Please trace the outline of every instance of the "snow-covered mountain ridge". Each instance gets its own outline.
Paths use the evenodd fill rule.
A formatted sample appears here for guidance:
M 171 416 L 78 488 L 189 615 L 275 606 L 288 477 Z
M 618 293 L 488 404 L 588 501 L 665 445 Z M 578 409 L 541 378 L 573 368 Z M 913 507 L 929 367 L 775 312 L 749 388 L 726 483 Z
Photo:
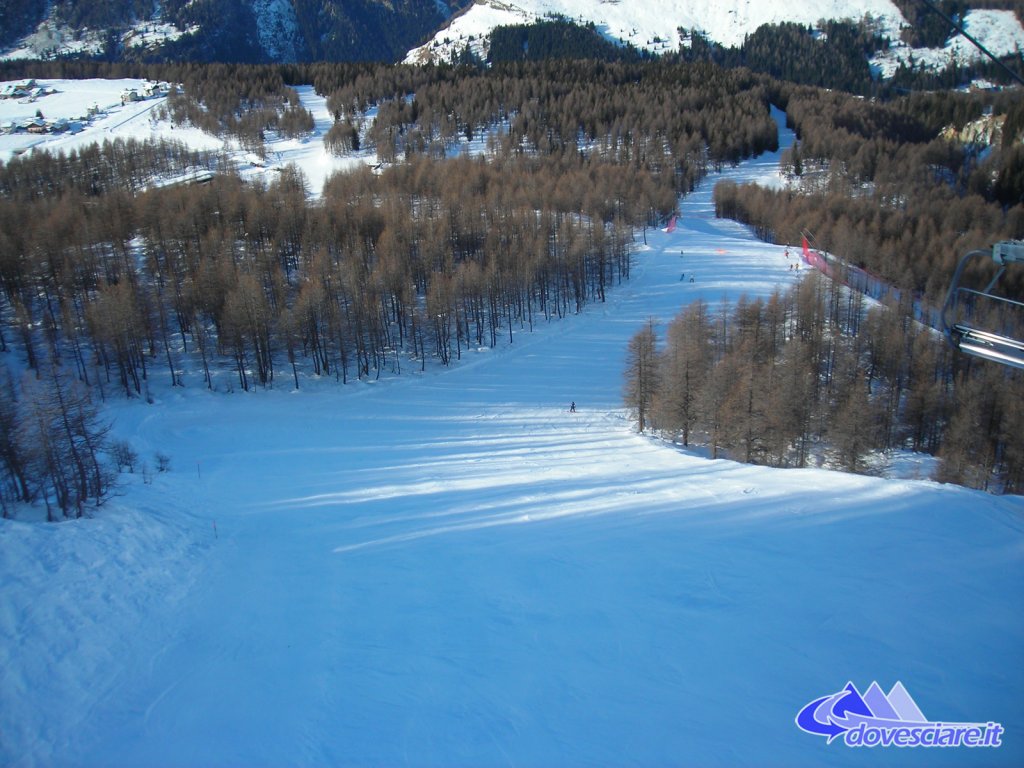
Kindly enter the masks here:
M 693 0 L 657 0 L 642 4 L 629 4 L 611 0 L 480 0 L 456 17 L 426 43 L 410 51 L 405 60 L 410 63 L 449 60 L 467 47 L 482 59 L 486 59 L 490 33 L 498 26 L 530 24 L 557 16 L 581 24 L 592 24 L 606 38 L 654 53 L 668 53 L 689 45 L 689 31 L 700 31 L 708 40 L 726 47 L 739 47 L 759 26 L 792 22 L 816 27 L 823 20 L 868 21 L 880 35 L 890 41 L 890 49 L 875 56 L 870 63 L 881 77 L 890 77 L 900 64 L 912 61 L 932 69 L 943 69 L 954 57 L 959 65 L 978 59 L 982 54 L 962 36 L 953 36 L 942 49 L 912 48 L 900 41 L 900 33 L 909 23 L 896 6 L 888 0 L 869 0 L 860 3 L 843 0 L 752 3 L 746 0 L 709 4 Z M 996 55 L 1009 55 L 1024 48 L 1024 28 L 1011 10 L 969 10 L 963 21 L 966 30 Z
M 981 54 L 963 36 L 954 36 L 939 48 L 911 48 L 899 39 L 910 23 L 891 0 L 795 0 L 791 2 L 736 0 L 711 4 L 690 0 L 654 0 L 642 4 L 607 0 L 411 0 L 382 4 L 373 0 L 296 0 L 160 0 L 143 16 L 119 0 L 113 0 L 103 12 L 83 0 L 54 4 L 38 0 L 27 0 L 20 14 L 0 8 L 0 58 L 42 58 L 65 55 L 144 59 L 263 61 L 364 60 L 447 61 L 467 48 L 486 59 L 490 33 L 498 26 L 528 24 L 555 16 L 593 27 L 607 39 L 655 53 L 671 53 L 688 44 L 691 29 L 723 47 L 737 47 L 762 25 L 789 22 L 812 26 L 831 20 L 868 21 L 891 47 L 870 62 L 879 76 L 890 77 L 901 63 L 911 62 L 933 69 L 977 59 Z M 962 19 L 969 33 L 998 55 L 1009 55 L 1024 48 L 1024 28 L 1012 11 L 971 9 Z
M 754 3 L 744 0 L 710 4 L 693 0 L 655 0 L 641 4 L 598 0 L 479 0 L 434 36 L 433 40 L 411 52 L 406 61 L 419 61 L 428 56 L 441 59 L 468 44 L 477 52 L 484 52 L 486 37 L 494 27 L 505 25 L 526 24 L 554 16 L 563 17 L 581 24 L 591 22 L 608 38 L 631 44 L 639 49 L 660 53 L 677 50 L 687 40 L 679 30 L 700 30 L 711 40 L 726 46 L 739 46 L 746 36 L 764 24 L 787 22 L 814 24 L 823 19 L 860 19 L 869 14 L 892 37 L 898 37 L 899 30 L 906 22 L 896 6 L 887 0 L 868 0 L 862 3 L 833 0 L 824 3 L 805 0 Z

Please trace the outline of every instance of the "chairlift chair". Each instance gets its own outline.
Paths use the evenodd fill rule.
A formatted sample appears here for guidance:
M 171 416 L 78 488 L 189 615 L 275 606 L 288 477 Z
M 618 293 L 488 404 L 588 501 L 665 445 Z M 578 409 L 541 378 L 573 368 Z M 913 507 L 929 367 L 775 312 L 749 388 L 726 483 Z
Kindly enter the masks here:
M 1024 302 L 998 295 L 995 291 L 1010 264 L 1024 264 L 1024 241 L 999 241 L 990 250 L 973 250 L 962 257 L 955 271 L 941 314 L 943 331 L 952 346 L 969 355 L 1024 370 L 1024 340 L 1014 337 L 1024 325 Z M 964 273 L 969 263 L 989 256 L 999 268 L 985 288 L 980 290 L 964 286 Z M 991 322 L 992 314 L 982 317 L 985 312 L 995 313 L 996 323 Z

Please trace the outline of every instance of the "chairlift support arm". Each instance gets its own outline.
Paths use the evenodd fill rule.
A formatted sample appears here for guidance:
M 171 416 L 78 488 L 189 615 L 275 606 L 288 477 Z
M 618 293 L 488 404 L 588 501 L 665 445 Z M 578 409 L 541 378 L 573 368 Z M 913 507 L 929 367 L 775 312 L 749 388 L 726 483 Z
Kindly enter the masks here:
M 1024 241 L 1001 241 L 993 246 L 991 251 L 977 250 L 968 253 L 959 261 L 941 315 L 943 330 L 950 344 L 966 354 L 1024 370 L 1024 341 L 990 330 L 975 327 L 968 322 L 951 320 L 951 315 L 963 298 L 979 298 L 1018 310 L 1024 318 L 1024 302 L 995 295 L 993 291 L 1006 271 L 1008 264 L 1024 264 Z M 961 286 L 961 279 L 968 263 L 977 258 L 989 256 L 999 267 L 995 275 L 982 291 Z

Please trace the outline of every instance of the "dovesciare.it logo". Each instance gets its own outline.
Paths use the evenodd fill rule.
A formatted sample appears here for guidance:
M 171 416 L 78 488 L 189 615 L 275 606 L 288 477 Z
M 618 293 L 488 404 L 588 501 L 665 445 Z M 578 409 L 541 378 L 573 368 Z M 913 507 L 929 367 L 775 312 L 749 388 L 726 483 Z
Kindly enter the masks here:
M 827 737 L 828 744 L 840 736 L 848 747 L 1000 747 L 1003 728 L 999 723 L 956 723 L 928 721 L 901 682 L 897 681 L 887 695 L 875 681 L 862 696 L 851 681 L 841 691 L 811 701 L 796 715 L 796 725 L 808 734 Z

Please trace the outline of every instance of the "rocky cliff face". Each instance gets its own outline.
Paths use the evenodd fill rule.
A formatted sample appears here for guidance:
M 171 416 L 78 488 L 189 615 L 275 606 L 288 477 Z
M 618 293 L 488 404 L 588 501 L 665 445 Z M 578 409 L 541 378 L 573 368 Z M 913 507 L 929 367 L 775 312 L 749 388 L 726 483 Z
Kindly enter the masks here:
M 948 126 L 941 134 L 942 138 L 962 144 L 978 146 L 998 146 L 1002 143 L 1003 129 L 1007 116 L 989 114 L 968 123 L 959 130 L 954 126 Z

